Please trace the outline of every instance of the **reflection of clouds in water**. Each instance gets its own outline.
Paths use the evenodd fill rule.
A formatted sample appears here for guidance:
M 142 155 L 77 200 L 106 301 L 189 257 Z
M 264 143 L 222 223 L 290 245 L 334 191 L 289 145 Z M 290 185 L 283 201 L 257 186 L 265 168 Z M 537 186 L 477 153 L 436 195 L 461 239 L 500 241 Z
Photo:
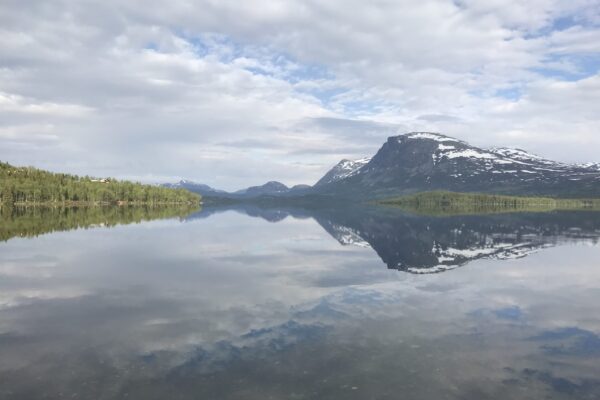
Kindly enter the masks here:
M 76 285 L 62 284 L 58 285 L 50 283 L 57 270 L 61 268 L 61 260 L 57 257 L 40 254 L 31 254 L 27 251 L 15 256 L 8 254 L 0 255 L 0 309 L 13 307 L 22 304 L 26 304 L 32 301 L 43 299 L 66 298 L 78 297 L 87 293 Z
M 509 306 L 505 307 L 496 309 L 487 309 L 483 308 L 477 309 L 471 312 L 470 315 L 476 318 L 484 319 L 485 318 L 495 317 L 501 319 L 508 320 L 512 322 L 518 322 L 523 320 L 524 316 L 522 309 L 518 306 Z
M 119 371 L 118 386 L 138 394 L 146 385 L 159 390 L 178 390 L 191 395 L 212 388 L 224 398 L 235 397 L 235 390 L 225 382 L 241 380 L 254 397 L 283 384 L 292 385 L 299 380 L 312 390 L 334 390 L 338 395 L 346 384 L 364 390 L 361 394 L 377 392 L 376 381 L 417 396 L 442 395 L 450 382 L 454 387 L 451 391 L 459 398 L 482 398 L 502 390 L 513 398 L 528 398 L 519 395 L 519 389 L 535 383 L 542 394 L 554 391 L 557 383 L 569 381 L 575 394 L 596 393 L 597 388 L 589 378 L 565 377 L 565 368 L 561 371 L 545 371 L 545 353 L 530 339 L 537 328 L 532 326 L 516 333 L 510 325 L 491 323 L 478 326 L 476 330 L 468 322 L 471 316 L 456 320 L 451 329 L 444 332 L 436 331 L 440 323 L 429 314 L 418 319 L 398 302 L 402 294 L 390 289 L 351 288 L 337 291 L 315 302 L 299 305 L 289 312 L 287 321 L 251 330 L 230 340 L 202 341 L 202 326 L 177 326 L 173 317 L 169 322 L 153 320 L 151 325 L 167 325 L 172 329 L 197 330 L 196 345 L 134 353 L 119 354 L 113 351 L 99 352 L 114 356 L 101 360 L 108 370 Z M 567 371 L 579 377 L 579 360 L 571 356 Z M 74 353 L 72 363 L 88 363 L 88 359 L 76 359 L 82 355 Z M 163 331 L 159 336 L 177 336 L 177 332 Z M 160 303 L 149 303 L 152 310 L 160 309 Z M 140 308 L 130 308 L 131 315 L 140 314 Z M 143 340 L 143 332 L 135 332 L 135 337 Z M 166 307 L 168 313 L 176 310 Z M 477 381 L 483 376 L 486 382 Z
M 111 382 L 116 393 L 132 392 L 139 396 L 149 390 L 179 390 L 197 394 L 210 389 L 226 398 L 234 392 L 247 398 L 264 398 L 266 388 L 275 396 L 312 389 L 321 394 L 382 393 L 384 381 L 391 394 L 404 390 L 422 398 L 441 396 L 444 388 L 457 398 L 483 398 L 513 381 L 514 398 L 519 398 L 518 388 L 535 380 L 542 391 L 554 390 L 551 376 L 581 386 L 571 393 L 596 393 L 597 387 L 583 381 L 593 372 L 599 373 L 597 364 L 590 365 L 583 353 L 597 344 L 600 321 L 594 318 L 599 291 L 598 247 L 567 246 L 551 249 L 524 259 L 505 261 L 481 260 L 449 273 L 419 276 L 386 270 L 371 249 L 342 247 L 312 221 L 288 219 L 275 224 L 230 213 L 184 224 L 164 223 L 65 233 L 28 241 L 12 241 L 2 245 L 0 279 L 7 306 L 0 310 L 0 373 L 20 391 L 31 386 L 31 376 L 45 376 L 36 388 L 52 392 L 57 386 L 76 387 L 93 397 L 93 382 Z M 566 327 L 577 329 L 559 340 L 551 340 L 542 332 L 559 332 Z M 559 357 L 565 368 L 553 370 L 546 366 L 549 357 Z M 57 376 L 56 365 L 67 365 L 73 376 Z M 38 269 L 27 266 L 38 259 Z M 538 371 L 524 377 L 523 371 Z
M 546 352 L 553 355 L 570 355 L 596 357 L 600 354 L 600 336 L 593 332 L 574 327 L 567 327 L 543 332 L 536 336 L 531 338 L 531 340 L 544 343 L 541 347 Z
M 520 379 L 512 383 L 517 386 L 521 385 L 525 387 L 530 386 L 531 381 L 536 381 L 551 388 L 553 392 L 556 392 L 562 395 L 568 395 L 574 398 L 593 398 L 589 395 L 596 397 L 600 392 L 600 379 L 590 378 L 576 379 L 572 379 L 555 375 L 551 372 L 532 369 L 523 369 L 518 375 Z

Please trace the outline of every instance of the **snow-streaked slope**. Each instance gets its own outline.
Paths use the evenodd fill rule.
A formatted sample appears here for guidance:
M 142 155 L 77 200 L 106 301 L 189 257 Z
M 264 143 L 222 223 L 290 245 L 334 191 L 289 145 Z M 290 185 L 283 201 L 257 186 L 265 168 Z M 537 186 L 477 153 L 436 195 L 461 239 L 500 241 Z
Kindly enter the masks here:
M 595 171 L 600 171 L 600 163 L 598 162 L 589 162 L 587 163 L 577 164 L 577 166 L 585 169 L 589 169 Z
M 337 181 L 341 180 L 354 175 L 371 160 L 371 157 L 367 157 L 356 160 L 343 159 L 322 177 L 315 185 L 316 186 L 323 185 Z
M 510 194 L 587 197 L 600 196 L 600 163 L 570 164 L 549 160 L 521 149 L 501 147 L 485 149 L 451 137 L 431 132 L 415 132 L 390 137 L 373 157 L 365 163 L 343 160 L 325 175 L 316 186 L 315 191 L 352 198 L 371 197 L 380 197 L 425 191 L 439 190 L 492 192 Z
M 501 148 L 492 148 L 491 151 L 505 158 L 518 162 L 518 161 L 528 163 L 540 163 L 550 165 L 562 164 L 551 160 L 545 159 L 542 157 L 524 150 L 515 148 L 499 147 Z
M 465 143 L 457 139 L 444 135 L 438 133 L 428 132 L 413 132 L 398 136 L 398 138 L 402 137 L 412 139 L 424 139 L 433 140 L 439 142 L 452 142 Z

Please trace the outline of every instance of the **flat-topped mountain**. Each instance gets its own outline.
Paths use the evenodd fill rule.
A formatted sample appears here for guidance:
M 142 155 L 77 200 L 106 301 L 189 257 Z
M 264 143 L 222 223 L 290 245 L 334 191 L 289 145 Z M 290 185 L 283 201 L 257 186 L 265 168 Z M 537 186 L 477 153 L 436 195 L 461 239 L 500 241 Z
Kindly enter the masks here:
M 423 191 L 444 190 L 460 192 L 482 192 L 516 194 L 562 196 L 600 196 L 600 169 L 597 164 L 567 164 L 546 159 L 520 149 L 502 148 L 485 149 L 473 146 L 463 141 L 443 135 L 429 132 L 416 132 L 390 137 L 371 159 L 347 176 L 315 187 L 318 192 L 334 195 L 369 197 L 383 197 L 390 195 L 406 194 Z M 328 173 L 336 171 L 337 166 Z

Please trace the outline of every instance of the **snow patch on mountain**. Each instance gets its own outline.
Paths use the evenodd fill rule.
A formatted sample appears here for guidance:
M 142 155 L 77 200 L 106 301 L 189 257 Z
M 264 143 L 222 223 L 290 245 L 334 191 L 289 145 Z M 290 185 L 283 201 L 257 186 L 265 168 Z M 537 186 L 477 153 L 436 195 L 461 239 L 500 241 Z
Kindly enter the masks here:
M 577 166 L 581 168 L 588 169 L 595 171 L 600 171 L 600 163 L 596 162 L 587 162 L 589 163 L 576 164 Z
M 543 164 L 552 165 L 561 164 L 555 161 L 549 160 L 537 155 L 518 148 L 512 148 L 500 147 L 498 148 L 492 148 L 491 151 L 513 161 L 518 161 L 528 163 L 539 163 Z
M 469 159 L 490 160 L 497 160 L 501 162 L 504 160 L 499 160 L 499 156 L 493 153 L 487 151 L 483 151 L 475 148 L 466 148 L 463 146 L 460 148 L 450 145 L 439 144 L 436 151 L 432 155 L 433 162 L 436 164 L 443 158 L 448 159 L 465 158 Z
M 413 132 L 402 135 L 398 136 L 398 139 L 401 140 L 405 138 L 412 139 L 426 139 L 433 140 L 439 142 L 455 142 L 462 143 L 460 140 L 443 135 L 437 133 L 429 132 Z
M 443 156 L 449 159 L 458 158 L 468 158 L 489 159 L 495 159 L 498 157 L 491 153 L 477 151 L 473 149 L 467 149 L 465 150 L 450 151 L 443 154 Z
M 355 174 L 365 165 L 371 160 L 371 157 L 366 157 L 356 160 L 342 160 L 338 165 L 338 171 L 335 176 L 334 180 L 344 179 Z
M 574 166 L 554 161 L 549 160 L 537 155 L 521 149 L 503 147 L 498 148 L 483 149 L 467 145 L 465 142 L 456 141 L 454 145 L 447 144 L 447 142 L 439 143 L 436 150 L 431 155 L 435 166 L 443 159 L 451 160 L 458 159 L 464 159 L 473 160 L 484 164 L 484 167 L 488 170 L 503 166 L 513 166 L 508 170 L 495 170 L 491 173 L 518 173 L 522 172 L 530 174 L 538 173 L 543 171 L 560 172 L 565 172 L 567 169 L 575 167 L 596 171 L 600 171 L 600 163 L 593 163 L 581 164 Z M 416 135 L 408 134 L 410 138 Z M 424 136 L 425 140 L 430 137 Z
M 353 160 L 343 159 L 336 165 L 315 184 L 317 185 L 321 185 L 341 180 L 357 174 L 361 168 L 365 166 L 371 159 L 371 157 L 365 157 L 357 160 Z

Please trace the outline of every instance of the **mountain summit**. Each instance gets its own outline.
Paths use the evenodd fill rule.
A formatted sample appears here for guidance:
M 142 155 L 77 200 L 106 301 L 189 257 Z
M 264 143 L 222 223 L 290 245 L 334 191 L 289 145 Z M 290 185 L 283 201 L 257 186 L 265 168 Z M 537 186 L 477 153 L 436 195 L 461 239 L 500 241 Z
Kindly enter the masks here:
M 271 181 L 259 186 L 252 186 L 235 192 L 235 194 L 250 196 L 271 195 L 276 195 L 286 193 L 290 190 L 286 185 L 280 182 L 276 181 Z

